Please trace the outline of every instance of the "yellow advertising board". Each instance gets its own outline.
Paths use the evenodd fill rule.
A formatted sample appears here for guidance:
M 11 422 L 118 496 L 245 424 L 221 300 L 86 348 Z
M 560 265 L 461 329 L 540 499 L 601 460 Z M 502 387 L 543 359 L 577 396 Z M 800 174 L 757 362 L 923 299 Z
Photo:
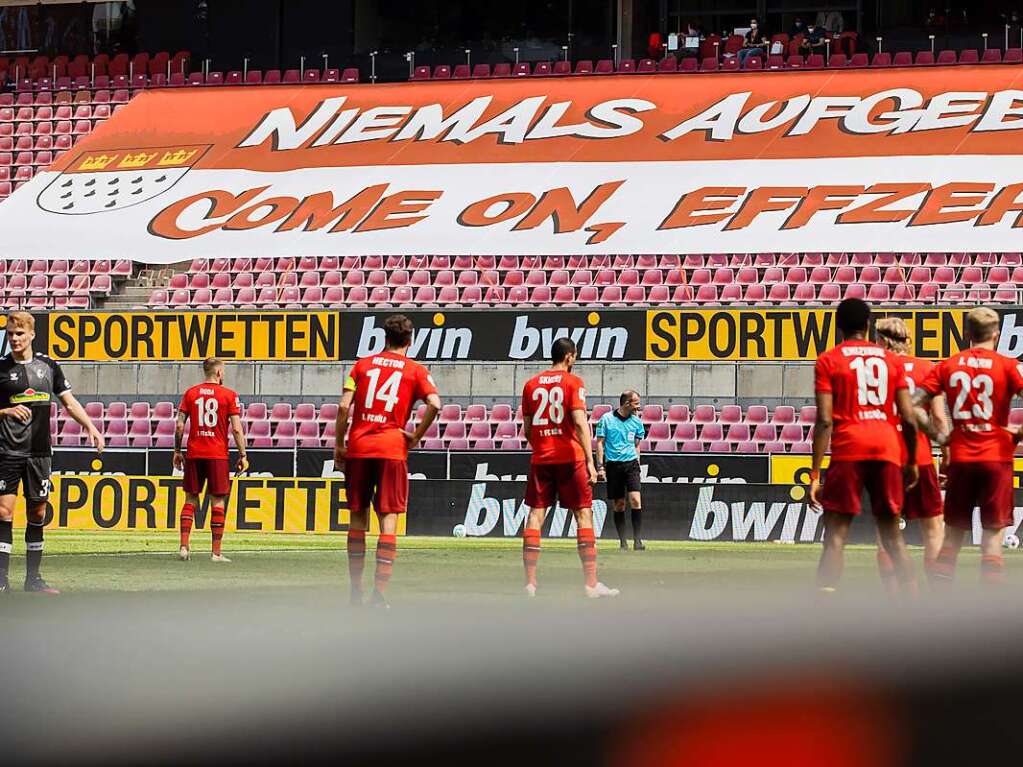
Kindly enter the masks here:
M 47 513 L 48 528 L 69 530 L 168 531 L 177 530 L 179 513 L 184 501 L 180 477 L 152 476 L 54 474 Z M 350 520 L 343 480 L 326 478 L 277 478 L 243 477 L 234 479 L 227 509 L 226 530 L 230 532 L 253 533 L 334 533 L 346 531 Z M 209 510 L 205 505 L 196 511 L 195 524 L 197 529 L 209 529 Z M 399 515 L 398 534 L 405 533 L 405 515 Z M 19 498 L 18 518 L 23 520 L 24 500 Z M 376 515 L 371 515 L 371 532 L 378 532 Z
M 212 356 L 227 360 L 301 362 L 338 360 L 340 355 L 340 314 L 332 311 L 255 311 L 249 312 L 202 311 L 198 312 L 135 312 L 63 313 L 48 315 L 49 323 L 45 344 L 48 355 L 59 361 L 198 361 Z
M 834 322 L 834 311 L 830 309 L 721 309 L 648 310 L 646 314 L 646 361 L 769 361 L 813 361 L 836 342 L 837 332 Z M 904 318 L 909 325 L 915 356 L 927 359 L 944 359 L 963 348 L 963 323 L 967 310 L 951 309 L 882 310 L 874 312 L 874 317 L 897 316 Z

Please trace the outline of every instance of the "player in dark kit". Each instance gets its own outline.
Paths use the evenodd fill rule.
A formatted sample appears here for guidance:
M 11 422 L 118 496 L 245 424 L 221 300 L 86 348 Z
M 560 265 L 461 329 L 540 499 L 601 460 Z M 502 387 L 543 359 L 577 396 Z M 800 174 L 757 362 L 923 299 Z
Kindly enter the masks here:
M 85 429 L 91 445 L 102 453 L 104 439 L 74 396 L 59 364 L 47 356 L 33 352 L 32 343 L 35 336 L 33 315 L 25 312 L 13 312 L 7 316 L 6 333 L 11 352 L 0 359 L 0 594 L 9 591 L 8 572 L 13 539 L 12 530 L 13 515 L 19 486 L 26 500 L 27 524 L 25 533 L 26 553 L 26 577 L 24 587 L 26 591 L 50 594 L 60 593 L 41 578 L 40 568 L 43 551 L 45 512 L 51 486 L 51 441 L 49 423 L 51 396 L 59 399 L 68 414 Z
M 853 518 L 861 512 L 861 496 L 866 489 L 881 541 L 894 566 L 902 592 L 913 595 L 917 587 L 913 567 L 899 527 L 905 487 L 910 490 L 918 482 L 916 417 L 902 366 L 890 352 L 866 339 L 871 311 L 864 301 L 848 298 L 839 304 L 834 319 L 845 340 L 819 357 L 815 369 L 817 416 L 814 430 L 810 493 L 811 504 L 824 508 L 824 544 L 817 575 L 818 588 L 823 592 L 835 591 L 844 565 L 844 547 Z M 830 441 L 831 459 L 822 491 L 819 473 Z M 901 436 L 890 413 L 897 411 L 902 421 Z
M 420 442 L 442 406 L 433 378 L 425 367 L 407 357 L 413 336 L 413 323 L 403 315 L 392 315 L 384 321 L 386 348 L 383 352 L 358 360 L 345 379 L 336 425 L 335 467 L 344 471 L 346 491 L 350 514 L 347 548 L 352 603 L 357 605 L 363 602 L 362 581 L 370 506 L 375 509 L 380 523 L 372 606 L 387 607 L 384 591 L 391 577 L 396 553 L 398 516 L 406 512 L 408 499 L 408 449 Z M 419 400 L 426 401 L 424 419 L 412 433 L 405 430 L 413 406 Z M 350 435 L 346 432 L 350 420 L 352 425 Z
M 598 581 L 596 544 L 592 513 L 592 487 L 598 479 L 594 463 L 583 381 L 571 373 L 577 354 L 575 342 L 567 338 L 560 338 L 552 344 L 552 367 L 529 380 L 523 389 L 522 402 L 525 435 L 533 448 L 525 498 L 530 511 L 523 531 L 523 560 L 526 578 L 525 592 L 529 597 L 535 596 L 537 587 L 536 571 L 540 552 L 541 530 L 548 509 L 558 500 L 574 514 L 577 531 L 577 547 L 585 578 L 585 595 L 590 598 L 614 597 L 620 593 Z
M 1013 455 L 1016 442 L 1007 425 L 1012 398 L 1023 391 L 1023 364 L 997 353 L 1001 319 L 994 310 L 982 307 L 972 310 L 967 317 L 965 330 L 972 347 L 953 356 L 934 368 L 916 392 L 914 399 L 919 406 L 926 406 L 931 398 L 944 393 L 949 403 L 952 422 L 950 433 L 939 435 L 939 440 L 950 445 L 950 461 L 944 506 L 945 528 L 943 544 L 933 569 L 936 583 L 949 582 L 953 578 L 957 559 L 966 532 L 972 529 L 974 508 L 979 506 L 981 528 L 981 577 L 985 583 L 1001 583 L 1004 579 L 1004 565 L 1001 551 L 1005 528 L 1013 522 Z M 927 425 L 925 414 L 919 411 L 922 427 Z
M 240 474 L 248 469 L 245 438 L 242 429 L 238 394 L 224 386 L 224 362 L 211 357 L 203 362 L 204 382 L 187 389 L 180 402 L 175 438 L 174 467 L 184 472 L 183 485 L 185 501 L 180 518 L 180 542 L 179 557 L 183 562 L 190 559 L 189 539 L 200 495 L 205 489 L 210 501 L 210 525 L 212 541 L 211 562 L 230 563 L 222 553 L 227 498 L 230 492 L 228 429 L 232 432 L 239 456 L 236 468 Z M 190 426 L 187 451 L 183 456 L 181 451 L 186 421 Z

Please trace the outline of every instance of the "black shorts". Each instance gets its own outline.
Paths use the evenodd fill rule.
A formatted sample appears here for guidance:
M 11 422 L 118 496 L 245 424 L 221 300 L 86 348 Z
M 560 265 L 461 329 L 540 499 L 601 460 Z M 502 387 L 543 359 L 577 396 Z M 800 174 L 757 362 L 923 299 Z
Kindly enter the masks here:
M 607 488 L 607 498 L 612 501 L 625 499 L 627 493 L 640 492 L 641 488 L 641 472 L 639 460 L 619 462 L 610 460 L 606 464 Z
M 18 495 L 19 485 L 24 485 L 24 496 L 29 503 L 45 502 L 48 498 L 51 488 L 51 457 L 14 456 L 6 454 L 0 456 L 0 495 Z

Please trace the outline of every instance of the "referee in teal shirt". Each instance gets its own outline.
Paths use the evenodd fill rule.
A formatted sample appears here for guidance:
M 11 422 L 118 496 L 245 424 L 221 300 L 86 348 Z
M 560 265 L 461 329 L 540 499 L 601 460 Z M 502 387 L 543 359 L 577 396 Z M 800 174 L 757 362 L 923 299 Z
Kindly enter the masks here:
M 630 507 L 633 532 L 633 549 L 646 550 L 641 535 L 641 480 L 639 442 L 645 438 L 646 430 L 640 418 L 636 414 L 641 408 L 640 396 L 636 391 L 627 390 L 620 395 L 620 407 L 607 413 L 598 422 L 596 430 L 596 466 L 598 473 L 598 481 L 607 481 L 607 498 L 614 503 L 614 520 L 622 550 L 628 550 L 625 515 L 626 498 Z

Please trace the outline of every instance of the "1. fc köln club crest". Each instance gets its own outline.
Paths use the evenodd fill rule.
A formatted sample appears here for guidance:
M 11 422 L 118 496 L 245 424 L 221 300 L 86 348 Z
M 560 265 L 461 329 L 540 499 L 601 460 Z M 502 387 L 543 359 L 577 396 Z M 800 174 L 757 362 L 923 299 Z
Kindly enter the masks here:
M 209 148 L 208 145 L 184 146 L 117 151 L 113 150 L 87 152 L 77 159 L 39 194 L 37 204 L 42 209 L 56 214 L 73 215 L 93 214 L 121 210 L 150 200 L 171 189 L 190 170 Z

